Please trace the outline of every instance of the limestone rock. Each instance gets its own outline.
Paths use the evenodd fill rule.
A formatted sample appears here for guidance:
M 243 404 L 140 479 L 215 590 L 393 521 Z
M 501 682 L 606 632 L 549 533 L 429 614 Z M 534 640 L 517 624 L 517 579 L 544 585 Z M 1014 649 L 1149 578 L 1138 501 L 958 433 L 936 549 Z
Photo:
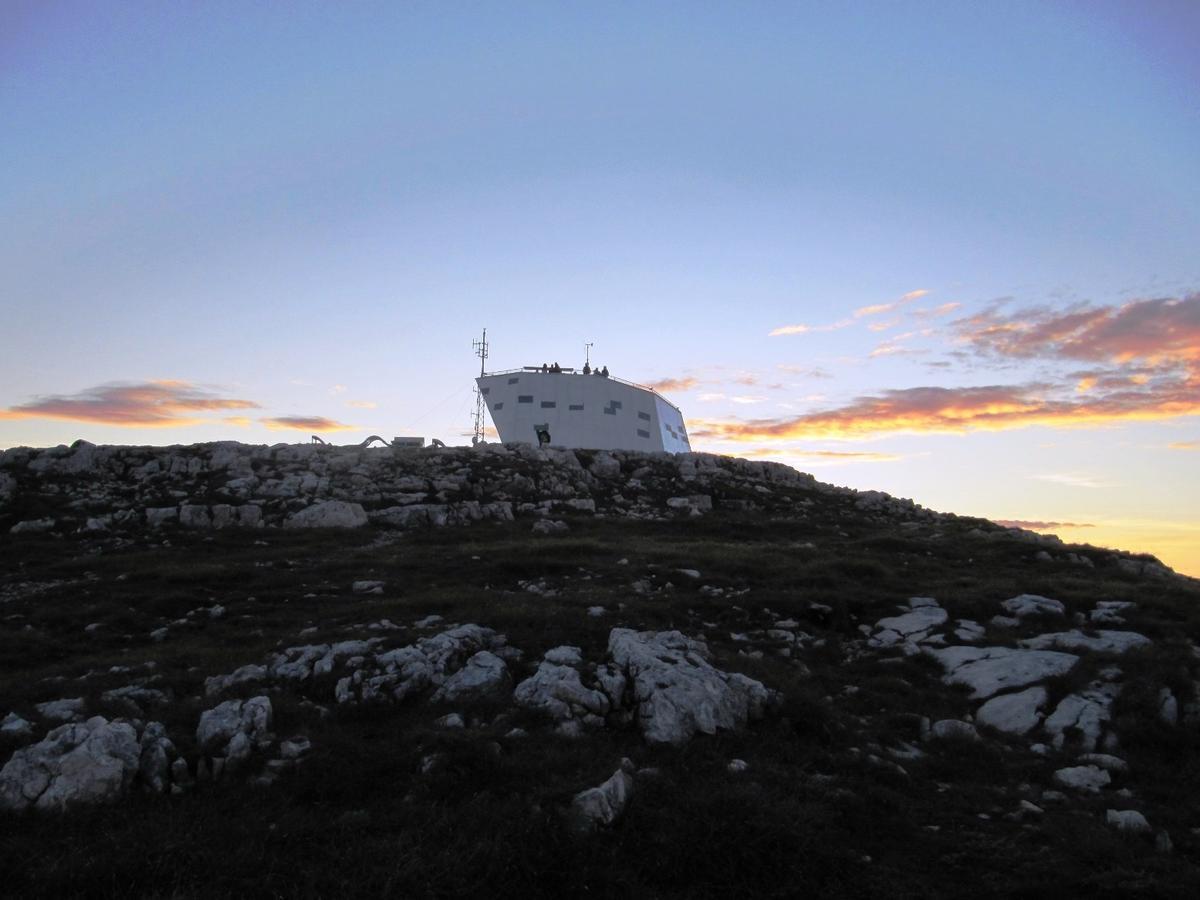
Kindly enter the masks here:
M 1115 625 L 1124 624 L 1125 620 L 1122 613 L 1137 607 L 1135 603 L 1127 601 L 1098 601 L 1089 616 L 1090 621 L 1096 624 L 1102 624 Z
M 1054 774 L 1055 781 L 1063 786 L 1085 792 L 1095 793 L 1112 782 L 1108 772 L 1093 765 L 1085 765 L 1059 769 Z
M 1045 634 L 1021 641 L 1022 646 L 1037 649 L 1055 648 L 1064 650 L 1085 651 L 1119 654 L 1123 654 L 1134 649 L 1152 646 L 1150 639 L 1138 633 L 1127 631 L 1099 630 L 1093 637 L 1074 629 L 1067 632 Z
M 496 694 L 504 690 L 509 684 L 510 680 L 505 662 L 493 653 L 483 650 L 471 656 L 463 667 L 449 677 L 435 693 L 432 702 L 454 702 L 469 701 Z
M 11 534 L 34 534 L 47 532 L 53 529 L 56 525 L 54 518 L 45 518 L 41 519 L 20 521 L 9 529 Z
M 356 528 L 364 526 L 368 523 L 368 518 L 361 504 L 338 500 L 330 500 L 314 504 L 288 517 L 284 523 L 285 527 L 292 528 Z
M 1139 810 L 1121 810 L 1107 809 L 1106 814 L 1106 823 L 1120 831 L 1137 834 L 1148 833 L 1152 830 L 1150 825 L 1145 817 Z
M 942 625 L 948 620 L 948 613 L 936 605 L 928 605 L 922 602 L 930 598 L 913 598 L 921 603 L 909 612 L 898 616 L 883 618 L 876 623 L 877 634 L 868 642 L 875 647 L 888 647 L 906 641 L 918 641 L 927 637 L 932 629 Z
M 206 678 L 204 683 L 205 695 L 209 697 L 216 696 L 235 686 L 263 681 L 267 678 L 268 671 L 266 666 L 252 664 L 241 667 L 226 675 L 213 676 Z
M 937 740 L 962 741 L 979 741 L 980 737 L 974 726 L 970 723 L 959 720 L 948 719 L 935 722 L 931 727 L 931 736 Z
M 608 649 L 615 666 L 626 676 L 633 689 L 638 723 L 646 740 L 652 743 L 684 744 L 697 732 L 712 734 L 719 729 L 734 729 L 762 716 L 773 699 L 772 693 L 759 682 L 739 673 L 724 673 L 709 664 L 707 646 L 700 640 L 689 639 L 677 631 L 657 632 L 615 628 L 610 633 Z
M 83 698 L 69 698 L 35 704 L 35 708 L 41 717 L 55 721 L 65 722 L 81 718 L 85 705 Z
M 545 661 L 553 663 L 557 665 L 580 665 L 583 661 L 581 649 L 578 647 L 565 645 L 549 649 L 544 655 Z
M 1032 594 L 1023 594 L 1003 601 L 1002 605 L 1006 612 L 1019 619 L 1031 617 L 1064 616 L 1066 607 L 1060 601 Z
M 96 716 L 83 723 L 63 725 L 49 732 L 42 741 L 17 751 L 0 772 L 0 808 L 18 810 L 33 807 L 40 810 L 63 810 L 77 804 L 93 804 L 113 801 L 127 792 L 138 771 L 140 755 L 137 733 L 131 724 Z
M 32 737 L 34 730 L 33 724 L 14 712 L 9 712 L 0 723 L 0 735 L 7 737 L 21 739 Z
M 1093 682 L 1084 691 L 1066 696 L 1045 721 L 1044 728 L 1055 748 L 1062 749 L 1068 740 L 1068 728 L 1071 732 L 1071 739 L 1078 740 L 1082 751 L 1090 753 L 1098 747 L 1103 731 L 1110 719 L 1110 706 L 1119 692 L 1119 685 L 1101 682 Z
M 579 792 L 572 800 L 570 814 L 571 824 L 576 830 L 584 832 L 592 831 L 600 827 L 611 826 L 623 813 L 633 793 L 634 785 L 633 773 L 636 769 L 630 760 L 622 758 L 621 765 L 610 778 L 598 786 Z
M 961 684 L 970 688 L 972 699 L 987 699 L 1002 691 L 1027 686 L 1070 671 L 1079 660 L 1075 655 L 1056 651 L 987 647 L 952 646 L 942 649 L 926 648 L 925 652 L 937 659 L 948 672 L 942 679 L 948 684 Z
M 197 529 L 204 529 L 213 526 L 207 506 L 184 504 L 179 507 L 179 522 L 182 527 Z
M 1020 736 L 1026 734 L 1038 725 L 1043 717 L 1040 711 L 1047 701 L 1049 695 L 1045 687 L 1035 686 L 1019 692 L 995 696 L 983 704 L 977 711 L 975 717 L 977 724 L 991 727 L 1010 734 Z
M 232 763 L 248 757 L 254 745 L 260 746 L 269 742 L 272 717 L 272 706 L 269 697 L 259 696 L 246 700 L 230 700 L 202 713 L 196 732 L 197 743 L 203 751 L 226 758 Z
M 588 688 L 583 684 L 579 671 L 571 666 L 557 664 L 545 659 L 539 666 L 534 675 L 517 685 L 514 695 L 514 700 L 518 706 L 541 712 L 558 721 L 595 717 L 599 720 L 610 711 L 610 701 L 603 691 Z

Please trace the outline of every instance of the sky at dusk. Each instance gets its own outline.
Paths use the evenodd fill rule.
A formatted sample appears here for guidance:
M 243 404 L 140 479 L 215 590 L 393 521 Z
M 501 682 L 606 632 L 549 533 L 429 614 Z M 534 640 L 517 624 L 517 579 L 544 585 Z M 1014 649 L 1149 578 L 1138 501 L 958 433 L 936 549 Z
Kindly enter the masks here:
M 886 491 L 943 510 L 1027 524 L 1073 540 L 1154 553 L 1181 571 L 1200 576 L 1200 5 L 1194 2 L 453 4 L 40 3 L 0 3 L 0 447 L 73 442 L 166 444 L 229 439 L 260 443 L 414 434 L 467 443 L 477 362 L 470 343 L 487 326 L 493 370 L 551 361 L 581 366 L 585 342 L 614 375 L 654 386 L 683 409 L 695 449 L 782 461 L 834 483 Z

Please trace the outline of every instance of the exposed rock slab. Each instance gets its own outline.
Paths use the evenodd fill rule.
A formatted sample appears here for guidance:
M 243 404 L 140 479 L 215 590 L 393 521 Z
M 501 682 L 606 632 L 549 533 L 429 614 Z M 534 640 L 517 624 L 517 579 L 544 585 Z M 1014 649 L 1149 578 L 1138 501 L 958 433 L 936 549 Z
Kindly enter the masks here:
M 959 684 L 970 687 L 972 699 L 987 699 L 1003 691 L 1024 687 L 1069 672 L 1079 660 L 1078 656 L 1057 651 L 992 647 L 955 646 L 939 649 L 926 647 L 925 652 L 937 659 L 948 672 L 942 679 L 946 684 Z
M 1028 733 L 1040 723 L 1043 717 L 1041 710 L 1049 699 L 1047 689 L 1041 686 L 1035 686 L 1019 692 L 995 696 L 983 704 L 976 712 L 976 722 L 980 725 L 989 726 L 1010 734 L 1020 736 Z
M 1134 649 L 1152 646 L 1152 640 L 1138 633 L 1128 631 L 1098 630 L 1095 635 L 1088 635 L 1076 629 L 1065 632 L 1045 634 L 1021 641 L 1022 646 L 1037 649 L 1056 649 L 1122 654 Z

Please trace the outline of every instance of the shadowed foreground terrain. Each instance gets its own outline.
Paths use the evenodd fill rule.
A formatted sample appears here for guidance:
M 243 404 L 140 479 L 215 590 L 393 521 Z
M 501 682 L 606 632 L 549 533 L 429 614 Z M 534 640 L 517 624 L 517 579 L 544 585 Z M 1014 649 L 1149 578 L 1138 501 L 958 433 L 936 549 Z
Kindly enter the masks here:
M 238 472 L 226 446 L 171 449 L 176 460 L 146 471 L 149 451 L 72 468 L 65 447 L 39 469 L 35 450 L 0 457 L 0 716 L 7 724 L 0 736 L 0 799 L 0 881 L 7 896 L 294 897 L 381 896 L 936 896 L 1042 894 L 1193 896 L 1200 874 L 1199 588 L 1155 563 L 1088 547 L 1069 547 L 984 522 L 931 513 L 905 501 L 832 488 L 787 469 L 710 457 L 456 449 L 395 456 L 388 451 L 302 451 L 276 471 L 288 449 L 262 449 Z M 56 808 L 16 777 L 14 761 L 57 728 L 97 727 L 128 721 L 144 753 L 101 804 L 66 800 Z M 761 684 L 770 698 L 730 727 L 711 727 L 664 684 L 685 667 L 728 687 Z M 265 697 L 271 719 L 236 751 L 197 732 L 207 710 L 252 697 Z M 679 634 L 693 642 L 644 683 L 614 648 L 619 631 Z M 630 790 L 610 823 L 581 822 L 576 795 L 619 773 L 624 758 Z M 537 673 L 577 681 L 593 700 L 561 712 L 529 700 Z M 442 686 L 485 661 L 496 678 L 448 697 Z M 167 738 L 158 776 L 145 766 L 153 721 Z M 469 624 L 482 626 L 475 639 L 413 675 Z M 691 733 L 658 741 L 652 724 L 677 715 Z M 387 690 L 369 697 L 372 672 Z

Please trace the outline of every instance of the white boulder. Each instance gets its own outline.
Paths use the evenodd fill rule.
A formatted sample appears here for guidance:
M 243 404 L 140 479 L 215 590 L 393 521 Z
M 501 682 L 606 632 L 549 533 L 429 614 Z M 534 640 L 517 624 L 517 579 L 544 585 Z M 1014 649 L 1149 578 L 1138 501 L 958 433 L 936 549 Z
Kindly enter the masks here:
M 697 732 L 712 734 L 719 729 L 734 729 L 762 716 L 774 695 L 759 682 L 739 673 L 725 673 L 709 664 L 707 647 L 703 641 L 688 638 L 677 631 L 657 632 L 615 628 L 610 633 L 608 649 L 614 664 L 627 678 L 633 690 L 637 719 L 645 739 L 652 743 L 683 744 Z
M 570 812 L 571 823 L 576 830 L 585 832 L 612 825 L 623 813 L 633 793 L 634 785 L 633 773 L 636 769 L 630 760 L 622 758 L 621 765 L 610 778 L 598 786 L 579 792 L 572 800 Z
M 126 792 L 137 775 L 141 750 L 133 724 L 117 721 L 111 722 L 98 716 L 81 723 L 63 725 L 49 732 L 42 741 L 17 751 L 0 772 L 0 808 L 19 811 L 31 807 L 41 810 L 64 810 L 74 805 L 110 802 Z

